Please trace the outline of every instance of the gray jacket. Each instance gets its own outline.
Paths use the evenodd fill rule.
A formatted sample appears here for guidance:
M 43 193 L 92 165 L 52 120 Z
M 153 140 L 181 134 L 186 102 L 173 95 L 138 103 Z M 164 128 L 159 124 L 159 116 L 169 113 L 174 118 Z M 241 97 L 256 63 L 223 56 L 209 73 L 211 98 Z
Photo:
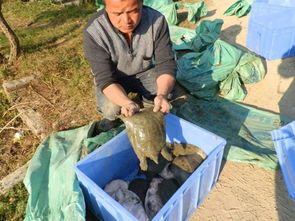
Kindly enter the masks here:
M 144 5 L 143 8 L 140 22 L 134 31 L 132 41 L 130 47 L 128 44 L 122 33 L 113 26 L 110 21 L 105 10 L 103 9 L 96 13 L 89 21 L 84 32 L 84 42 L 86 58 L 88 59 L 94 76 L 96 86 L 101 90 L 113 83 L 119 78 L 138 74 L 154 67 L 157 74 L 170 74 L 175 76 L 176 70 L 176 65 L 171 47 L 171 43 L 169 33 L 168 26 L 164 16 L 157 11 Z

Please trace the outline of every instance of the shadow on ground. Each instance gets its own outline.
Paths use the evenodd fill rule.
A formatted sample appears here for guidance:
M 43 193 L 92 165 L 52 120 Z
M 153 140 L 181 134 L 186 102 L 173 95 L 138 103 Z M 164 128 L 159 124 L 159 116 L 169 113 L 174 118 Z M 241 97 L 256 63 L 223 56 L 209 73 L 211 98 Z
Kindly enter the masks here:
M 278 85 L 277 92 L 283 95 L 280 101 L 279 102 L 279 106 L 281 115 L 288 117 L 292 119 L 295 119 L 295 56 L 291 57 L 289 57 L 282 59 L 282 63 L 280 64 L 278 68 L 278 72 L 281 78 L 286 79 L 293 78 L 292 82 L 288 88 L 284 93 L 284 88 L 280 88 L 280 82 Z M 293 46 L 291 50 L 295 51 L 295 46 Z M 288 52 L 286 52 L 286 55 L 288 55 Z
M 280 83 L 278 84 L 277 93 L 283 94 L 283 95 L 279 102 L 280 114 L 283 116 L 290 117 L 293 121 L 295 118 L 295 98 L 294 100 L 295 92 L 295 56 L 289 57 L 284 58 L 278 68 L 278 72 L 280 77 L 284 79 L 293 78 L 291 84 L 285 91 L 282 87 Z M 288 195 L 287 189 L 282 175 L 282 170 L 278 169 L 275 176 L 276 193 L 276 205 L 277 207 L 279 220 L 284 221 L 288 221 L 295 220 L 295 201 L 291 200 Z M 288 56 L 290 51 L 287 51 L 283 57 Z M 290 50 L 294 52 L 295 50 L 295 45 Z
M 53 44 L 55 46 L 65 43 L 70 38 L 72 38 L 71 34 L 82 26 L 86 25 L 87 20 L 84 17 L 88 17 L 96 11 L 95 7 L 89 8 L 87 5 L 83 6 L 76 6 L 66 6 L 60 10 L 51 10 L 42 12 L 31 22 L 29 26 L 24 29 L 19 31 L 18 34 L 20 37 L 22 50 L 27 53 L 31 53 L 35 52 L 39 50 L 44 46 Z M 46 34 L 49 30 L 50 33 Z
M 91 14 L 92 14 L 97 11 L 96 10 L 95 8 L 91 9 L 88 8 L 84 6 L 77 6 L 74 5 L 70 6 L 66 6 L 61 10 L 57 10 L 45 11 L 41 13 L 33 20 L 32 24 L 38 23 L 41 22 L 47 22 L 49 26 L 50 25 L 57 23 L 61 24 L 73 19 L 84 18 Z

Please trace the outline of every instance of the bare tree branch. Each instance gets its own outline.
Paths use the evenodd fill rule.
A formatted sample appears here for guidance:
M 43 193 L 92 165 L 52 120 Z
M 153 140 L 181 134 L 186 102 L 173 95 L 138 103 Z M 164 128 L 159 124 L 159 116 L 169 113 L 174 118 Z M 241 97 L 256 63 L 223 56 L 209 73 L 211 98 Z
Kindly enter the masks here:
M 2 13 L 2 5 L 3 1 L 1 0 L 0 1 L 0 26 L 3 32 L 9 41 L 10 45 L 10 50 L 9 63 L 11 63 L 16 60 L 20 52 L 19 42 L 17 37 L 5 19 Z

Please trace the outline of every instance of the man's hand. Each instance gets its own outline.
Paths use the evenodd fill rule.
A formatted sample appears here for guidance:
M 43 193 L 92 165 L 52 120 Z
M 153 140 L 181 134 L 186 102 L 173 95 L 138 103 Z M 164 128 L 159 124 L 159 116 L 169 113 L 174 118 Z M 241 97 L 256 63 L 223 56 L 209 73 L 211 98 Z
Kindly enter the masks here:
M 165 114 L 170 112 L 170 105 L 166 97 L 167 96 L 161 95 L 157 95 L 154 100 L 154 106 L 153 111 L 156 112 L 160 111 Z
M 120 84 L 114 83 L 112 84 L 111 84 L 103 90 L 103 92 L 108 99 L 117 105 L 121 107 L 121 114 L 125 116 L 126 117 L 134 115 L 134 114 L 140 110 L 140 109 L 139 105 L 134 102 L 130 99 L 128 97 L 124 89 Z
M 128 103 L 128 104 L 121 107 L 121 114 L 122 114 L 126 117 L 134 115 L 134 114 L 140 110 L 140 108 L 138 104 L 134 102 L 132 102 Z

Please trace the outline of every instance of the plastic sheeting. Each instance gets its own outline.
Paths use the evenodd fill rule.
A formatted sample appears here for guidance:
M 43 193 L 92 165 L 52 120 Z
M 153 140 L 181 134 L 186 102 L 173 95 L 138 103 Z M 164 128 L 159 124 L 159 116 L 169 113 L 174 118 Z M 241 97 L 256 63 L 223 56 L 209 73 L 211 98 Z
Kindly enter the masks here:
M 144 0 L 144 5 L 145 5 L 157 10 L 162 13 L 165 17 L 169 25 L 170 24 L 174 24 L 174 25 L 178 24 L 177 9 L 177 5 L 172 1 L 174 0 L 164 0 L 160 1 L 154 0 Z
M 194 23 L 200 18 L 206 15 L 207 15 L 208 11 L 207 7 L 206 7 L 204 2 L 202 1 L 194 3 L 183 3 L 175 2 L 172 0 L 160 0 L 162 1 L 156 0 L 144 0 L 144 5 L 146 5 L 157 10 L 162 13 L 165 17 L 169 25 L 176 25 L 180 22 L 178 17 L 177 14 L 177 10 L 182 9 L 186 9 L 187 11 L 187 20 L 192 23 Z
M 256 83 L 265 77 L 265 70 L 261 59 L 253 54 L 244 51 L 223 41 L 218 39 L 223 21 L 217 18 L 215 21 L 201 21 L 196 30 L 196 36 L 188 40 L 183 40 L 190 50 L 196 51 L 184 55 L 177 61 L 178 67 L 177 76 L 176 76 L 179 83 L 186 88 L 194 95 L 200 98 L 209 99 L 213 98 L 218 93 L 225 98 L 237 101 L 242 101 L 245 97 L 247 92 L 243 86 L 245 84 Z M 175 39 L 172 35 L 172 40 Z M 177 32 L 175 30 L 172 34 Z
M 95 137 L 91 137 L 93 131 L 94 123 L 77 129 L 58 132 L 51 135 L 41 143 L 30 162 L 24 182 L 25 186 L 29 193 L 29 197 L 26 212 L 25 221 L 80 221 L 85 220 L 85 205 L 83 195 L 74 171 L 74 166 L 80 158 L 84 141 L 86 149 L 92 150 L 109 140 L 125 128 L 121 127 L 111 130 L 106 133 L 102 133 Z
M 199 52 L 199 53 L 205 50 L 211 45 L 219 38 L 221 30 L 221 28 L 223 24 L 223 20 L 221 19 L 215 19 L 214 21 L 204 20 L 201 21 L 196 28 L 195 33 L 195 34 L 192 38 L 188 40 L 184 37 L 183 40 L 188 47 L 187 49 L 189 49 L 195 52 Z M 174 37 L 171 38 L 174 39 Z
M 179 23 L 179 19 L 177 15 L 177 10 L 182 9 L 186 9 L 187 11 L 187 20 L 192 23 L 194 23 L 200 18 L 206 15 L 207 15 L 208 11 L 207 7 L 206 7 L 204 2 L 202 1 L 194 3 L 183 3 L 175 2 L 172 0 L 160 0 L 162 1 L 156 0 L 144 0 L 144 5 L 148 6 L 162 13 L 165 17 L 169 25 L 175 25 Z
M 276 169 L 278 160 L 277 159 L 270 132 L 271 131 L 285 124 L 290 122 L 290 120 L 279 115 L 257 109 L 221 98 L 216 97 L 214 100 L 207 101 L 190 96 L 187 102 L 178 108 L 173 110 L 173 113 L 180 117 L 185 119 L 222 137 L 227 141 L 224 154 L 224 158 L 231 161 L 241 162 L 255 164 L 268 169 Z
M 228 7 L 224 13 L 224 15 L 228 16 L 235 15 L 239 17 L 245 16 L 250 12 L 251 8 L 251 6 L 254 0 L 239 0 L 237 1 L 229 7 Z

